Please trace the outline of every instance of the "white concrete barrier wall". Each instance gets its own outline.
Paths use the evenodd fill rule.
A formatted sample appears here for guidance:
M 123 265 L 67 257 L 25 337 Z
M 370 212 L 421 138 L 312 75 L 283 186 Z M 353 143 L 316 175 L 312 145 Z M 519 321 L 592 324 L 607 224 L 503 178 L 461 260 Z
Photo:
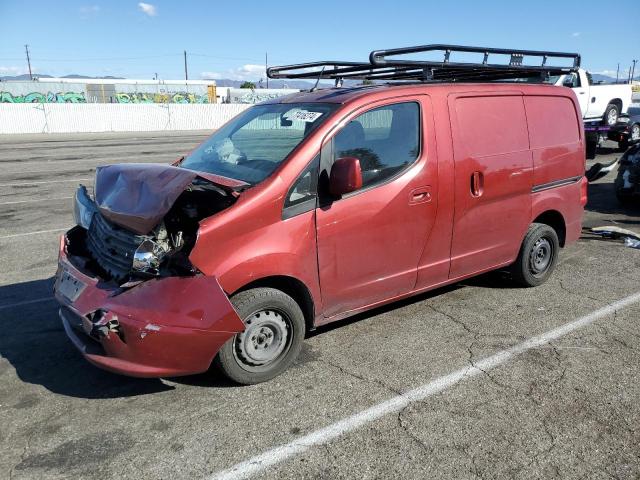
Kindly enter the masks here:
M 0 104 L 0 134 L 41 133 L 64 133 L 109 132 L 216 129 L 251 105 L 242 104 L 52 104 Z

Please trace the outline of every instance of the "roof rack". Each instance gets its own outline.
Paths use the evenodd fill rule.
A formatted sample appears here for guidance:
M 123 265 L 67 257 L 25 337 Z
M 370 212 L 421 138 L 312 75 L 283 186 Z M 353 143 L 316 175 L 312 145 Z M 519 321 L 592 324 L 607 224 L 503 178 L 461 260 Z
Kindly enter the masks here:
M 580 65 L 580 55 L 575 53 L 506 49 L 449 45 L 445 43 L 392 49 L 372 51 L 367 62 L 324 61 L 271 67 L 267 69 L 267 77 L 274 79 L 334 79 L 338 85 L 344 80 L 378 80 L 422 82 L 428 83 L 439 82 L 479 82 L 520 79 L 524 80 L 545 78 L 549 76 L 569 73 L 577 70 Z M 482 62 L 451 62 L 451 53 L 483 54 Z M 440 52 L 443 56 L 441 61 L 395 58 L 412 54 Z M 549 59 L 573 59 L 573 66 L 554 66 L 548 64 Z M 489 63 L 490 56 L 502 56 L 503 63 Z M 525 62 L 530 57 L 537 57 L 537 63 Z M 504 61 L 504 56 L 508 56 L 508 62 Z

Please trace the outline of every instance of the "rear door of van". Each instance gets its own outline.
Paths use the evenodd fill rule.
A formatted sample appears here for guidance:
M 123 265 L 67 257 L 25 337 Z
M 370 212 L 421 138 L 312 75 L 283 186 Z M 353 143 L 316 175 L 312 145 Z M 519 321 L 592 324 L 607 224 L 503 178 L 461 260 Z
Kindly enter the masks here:
M 458 278 L 494 268 L 511 262 L 516 258 L 520 245 L 531 219 L 531 191 L 533 183 L 533 161 L 530 149 L 524 103 L 522 93 L 517 91 L 498 92 L 472 92 L 449 95 L 448 100 L 451 123 L 454 158 L 455 180 L 454 184 L 455 206 L 451 253 L 450 278 Z

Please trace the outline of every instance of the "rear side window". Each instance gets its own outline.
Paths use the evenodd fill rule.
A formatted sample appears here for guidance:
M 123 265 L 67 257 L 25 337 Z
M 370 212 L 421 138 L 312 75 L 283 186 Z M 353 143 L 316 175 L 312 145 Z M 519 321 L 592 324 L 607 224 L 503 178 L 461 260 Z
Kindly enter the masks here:
M 525 104 L 529 128 L 529 134 L 532 149 L 536 149 L 576 143 L 580 140 L 579 123 L 573 102 L 566 97 L 544 96 L 525 97 Z
M 363 188 L 382 182 L 398 173 L 417 159 L 420 151 L 420 111 L 419 106 L 415 101 L 384 106 L 365 112 L 348 123 L 334 138 L 333 160 L 343 157 L 357 157 L 360 161 L 363 178 Z
M 522 96 L 484 96 L 482 97 L 463 97 L 457 99 L 455 105 L 458 124 L 468 154 L 475 157 L 491 156 L 526 150 L 529 148 L 526 120 Z

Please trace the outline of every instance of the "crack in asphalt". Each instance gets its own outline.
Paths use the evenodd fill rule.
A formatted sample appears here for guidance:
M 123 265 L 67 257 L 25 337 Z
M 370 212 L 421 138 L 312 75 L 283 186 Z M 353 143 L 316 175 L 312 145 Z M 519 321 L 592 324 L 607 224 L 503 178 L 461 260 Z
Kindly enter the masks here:
M 343 367 L 342 366 L 324 358 L 320 358 L 319 361 L 335 368 L 345 375 L 355 378 L 366 383 L 376 385 L 395 395 L 402 395 L 402 391 L 394 388 L 377 379 L 373 378 L 368 378 L 360 374 L 351 371 Z
M 398 424 L 405 434 L 419 446 L 427 454 L 433 453 L 433 449 L 420 439 L 419 437 L 409 430 L 409 423 L 403 419 L 403 413 L 412 405 L 407 405 L 398 412 L 397 416 L 397 420 Z
M 559 285 L 562 290 L 572 295 L 582 298 L 588 299 L 595 302 L 601 303 L 605 300 L 591 296 L 581 292 L 576 292 L 566 287 L 563 280 L 559 278 L 558 283 Z
M 24 446 L 18 462 L 10 469 L 9 474 L 9 480 L 12 480 L 16 469 L 19 465 L 23 463 L 26 457 L 27 451 L 29 450 L 31 441 L 32 433 L 31 433 L 26 436 L 25 440 L 25 444 Z
M 612 326 L 621 331 L 636 338 L 640 339 L 640 334 L 636 333 L 621 325 L 617 323 L 618 319 L 618 310 L 614 310 L 614 317 L 611 323 Z
M 472 329 L 464 322 L 454 317 L 454 316 L 436 308 L 435 306 L 430 303 L 426 304 L 430 309 L 439 314 L 444 316 L 449 319 L 456 324 L 460 326 L 468 333 L 474 335 L 474 338 L 482 334 L 479 331 Z

